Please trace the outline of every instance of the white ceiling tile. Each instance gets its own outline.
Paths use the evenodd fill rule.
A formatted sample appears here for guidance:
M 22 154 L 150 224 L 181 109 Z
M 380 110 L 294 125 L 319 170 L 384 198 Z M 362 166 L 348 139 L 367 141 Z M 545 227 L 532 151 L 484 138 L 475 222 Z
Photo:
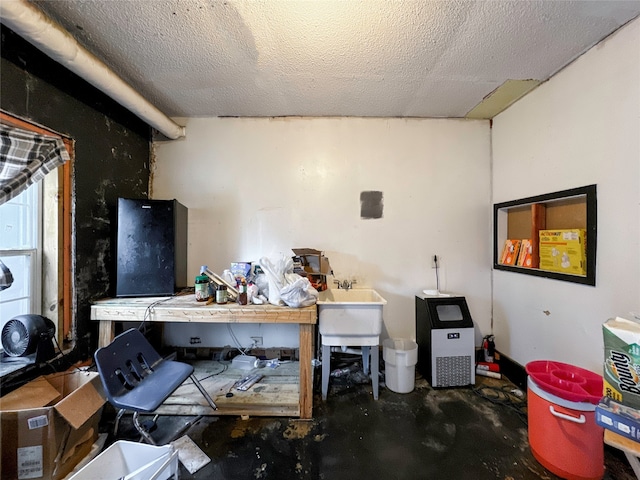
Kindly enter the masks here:
M 640 14 L 640 0 L 619 1 L 499 0 L 489 1 L 421 0 L 268 0 L 117 0 L 35 0 L 35 4 L 60 23 L 85 46 L 159 108 L 170 116 L 376 116 L 461 117 L 507 79 L 546 79 L 629 20 Z

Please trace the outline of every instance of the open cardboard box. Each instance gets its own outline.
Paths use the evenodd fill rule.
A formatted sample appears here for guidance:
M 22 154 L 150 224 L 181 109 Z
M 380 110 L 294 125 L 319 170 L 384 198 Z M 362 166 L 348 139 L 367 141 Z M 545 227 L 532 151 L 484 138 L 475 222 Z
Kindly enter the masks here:
M 106 400 L 98 373 L 92 372 L 71 371 L 42 376 L 0 398 L 0 422 L 1 454 L 0 477 L 22 480 L 42 478 L 56 480 L 64 478 L 89 451 L 98 434 L 98 426 L 104 404 Z
M 322 251 L 310 248 L 300 248 L 296 249 L 292 249 L 296 256 L 300 257 L 304 271 L 313 274 L 322 274 L 327 275 L 331 274 L 331 269 L 328 258 L 324 256 Z
M 310 248 L 299 248 L 295 249 L 292 249 L 295 255 L 300 258 L 303 271 L 302 275 L 308 277 L 313 287 L 320 291 L 326 290 L 327 288 L 326 276 L 333 274 L 328 258 L 324 256 L 322 251 Z

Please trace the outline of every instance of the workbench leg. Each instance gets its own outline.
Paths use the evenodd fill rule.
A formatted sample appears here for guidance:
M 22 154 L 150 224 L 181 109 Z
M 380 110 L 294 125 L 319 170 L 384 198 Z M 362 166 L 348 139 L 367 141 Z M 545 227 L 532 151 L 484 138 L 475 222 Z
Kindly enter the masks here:
M 312 419 L 313 395 L 312 366 L 313 348 L 313 342 L 314 324 L 300 324 L 299 331 L 300 329 L 300 356 L 299 360 L 300 380 L 300 418 L 305 419 Z
M 109 345 L 112 341 L 115 335 L 115 322 L 107 320 L 99 320 L 99 330 L 98 347 L 103 347 Z

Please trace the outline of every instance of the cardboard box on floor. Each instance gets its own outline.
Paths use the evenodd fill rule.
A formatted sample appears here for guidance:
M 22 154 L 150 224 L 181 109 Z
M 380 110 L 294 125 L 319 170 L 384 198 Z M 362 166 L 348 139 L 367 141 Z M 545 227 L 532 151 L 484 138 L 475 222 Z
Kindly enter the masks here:
M 73 371 L 41 376 L 0 399 L 0 422 L 1 454 L 0 477 L 22 480 L 39 478 L 57 480 L 65 477 L 89 452 L 98 435 L 98 425 L 104 404 L 106 400 L 98 373 Z

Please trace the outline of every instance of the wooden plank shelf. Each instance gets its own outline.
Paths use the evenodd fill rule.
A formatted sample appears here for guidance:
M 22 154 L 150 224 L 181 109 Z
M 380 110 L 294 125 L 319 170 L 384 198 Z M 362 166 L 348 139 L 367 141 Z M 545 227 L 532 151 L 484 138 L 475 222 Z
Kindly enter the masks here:
M 265 367 L 248 370 L 231 368 L 231 362 L 221 362 L 206 360 L 193 361 L 196 377 L 211 396 L 218 407 L 218 411 L 213 411 L 193 383 L 188 380 L 155 412 L 166 415 L 235 415 L 274 416 L 300 416 L 299 399 L 300 395 L 299 362 L 282 363 L 278 368 Z M 232 387 L 236 382 L 252 373 L 259 373 L 265 376 L 247 391 L 239 391 Z M 230 391 L 234 395 L 230 397 L 226 396 Z
M 505 202 L 494 204 L 494 269 L 549 278 L 594 286 L 596 282 L 597 203 L 596 194 L 596 184 L 572 189 Z M 582 275 L 541 269 L 540 264 L 539 231 L 550 229 L 554 230 L 573 229 L 584 229 L 586 233 L 585 252 L 586 274 Z M 532 266 L 528 267 L 502 264 L 499 260 L 506 239 L 530 239 Z

